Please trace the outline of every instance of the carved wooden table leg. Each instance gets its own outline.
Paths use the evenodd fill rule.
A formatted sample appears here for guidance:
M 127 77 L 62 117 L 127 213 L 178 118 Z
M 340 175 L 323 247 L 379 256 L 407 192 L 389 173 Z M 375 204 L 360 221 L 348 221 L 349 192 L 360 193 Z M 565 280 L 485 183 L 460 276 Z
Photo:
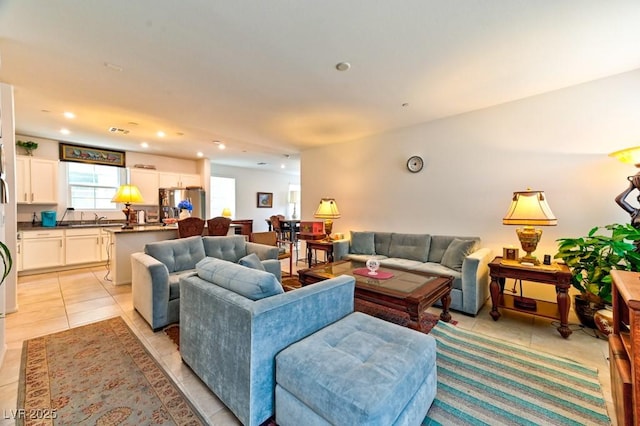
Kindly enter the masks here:
M 499 278 L 491 277 L 490 287 L 490 291 L 492 304 L 492 308 L 490 314 L 494 321 L 496 321 L 500 318 L 501 314 L 498 310 L 499 303 L 501 290 L 502 286 L 498 282 Z
M 451 301 L 450 291 L 444 295 L 442 296 L 441 301 L 442 307 L 442 311 L 440 315 L 440 319 L 445 322 L 450 322 L 451 318 L 451 314 L 449 312 L 449 308 Z
M 563 338 L 568 338 L 572 334 L 572 330 L 568 326 L 568 319 L 570 306 L 568 294 L 566 288 L 557 288 L 557 299 L 558 307 L 560 314 L 560 325 L 557 330 Z

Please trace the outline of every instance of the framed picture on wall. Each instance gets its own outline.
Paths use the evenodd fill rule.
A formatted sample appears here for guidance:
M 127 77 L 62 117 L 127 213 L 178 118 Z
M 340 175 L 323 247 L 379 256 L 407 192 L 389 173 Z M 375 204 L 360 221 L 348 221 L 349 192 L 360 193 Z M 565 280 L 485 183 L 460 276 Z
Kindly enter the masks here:
M 260 208 L 272 208 L 273 204 L 273 193 L 262 192 L 258 192 L 257 195 L 257 207 Z

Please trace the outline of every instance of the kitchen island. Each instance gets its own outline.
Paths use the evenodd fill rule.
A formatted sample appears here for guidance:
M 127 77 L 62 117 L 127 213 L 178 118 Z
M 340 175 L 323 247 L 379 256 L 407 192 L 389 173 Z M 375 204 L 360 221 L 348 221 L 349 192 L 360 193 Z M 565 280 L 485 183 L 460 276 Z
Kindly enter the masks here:
M 135 226 L 131 229 L 113 228 L 106 228 L 111 235 L 111 244 L 109 252 L 109 265 L 113 285 L 122 285 L 131 283 L 131 262 L 130 257 L 132 253 L 143 251 L 145 244 L 153 242 L 174 239 L 178 238 L 178 229 L 177 225 L 167 225 L 165 226 L 148 224 L 144 225 Z

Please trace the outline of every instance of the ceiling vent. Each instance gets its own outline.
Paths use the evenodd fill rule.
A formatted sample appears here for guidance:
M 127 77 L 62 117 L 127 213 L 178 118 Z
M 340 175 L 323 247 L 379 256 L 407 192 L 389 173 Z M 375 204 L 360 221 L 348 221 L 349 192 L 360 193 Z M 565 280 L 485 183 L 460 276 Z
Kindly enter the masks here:
M 123 134 L 125 135 L 129 133 L 129 130 L 124 129 L 115 127 L 110 127 L 109 130 L 109 132 L 114 133 Z

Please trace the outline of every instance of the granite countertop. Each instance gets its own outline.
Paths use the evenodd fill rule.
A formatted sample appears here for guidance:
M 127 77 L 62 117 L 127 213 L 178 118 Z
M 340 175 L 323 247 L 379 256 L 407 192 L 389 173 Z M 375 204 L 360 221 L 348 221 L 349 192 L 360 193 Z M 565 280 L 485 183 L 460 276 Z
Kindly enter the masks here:
M 81 223 L 67 222 L 60 226 L 50 227 L 44 227 L 41 222 L 36 222 L 36 224 L 32 224 L 31 222 L 17 222 L 17 231 L 42 230 L 55 230 L 72 229 L 95 228 L 103 228 L 106 230 L 122 230 L 121 228 L 125 223 L 121 221 L 105 221 L 107 222 L 95 223 Z M 164 226 L 160 223 L 150 223 L 146 224 L 136 224 L 133 229 L 123 230 L 127 232 L 138 231 L 136 232 L 144 231 L 168 229 L 177 229 L 177 225 L 170 225 Z
M 156 224 L 133 225 L 133 227 L 129 229 L 124 229 L 120 227 L 104 227 L 105 230 L 114 234 L 129 233 L 151 232 L 158 231 L 177 231 L 178 229 L 177 224 L 165 225 L 159 223 Z

